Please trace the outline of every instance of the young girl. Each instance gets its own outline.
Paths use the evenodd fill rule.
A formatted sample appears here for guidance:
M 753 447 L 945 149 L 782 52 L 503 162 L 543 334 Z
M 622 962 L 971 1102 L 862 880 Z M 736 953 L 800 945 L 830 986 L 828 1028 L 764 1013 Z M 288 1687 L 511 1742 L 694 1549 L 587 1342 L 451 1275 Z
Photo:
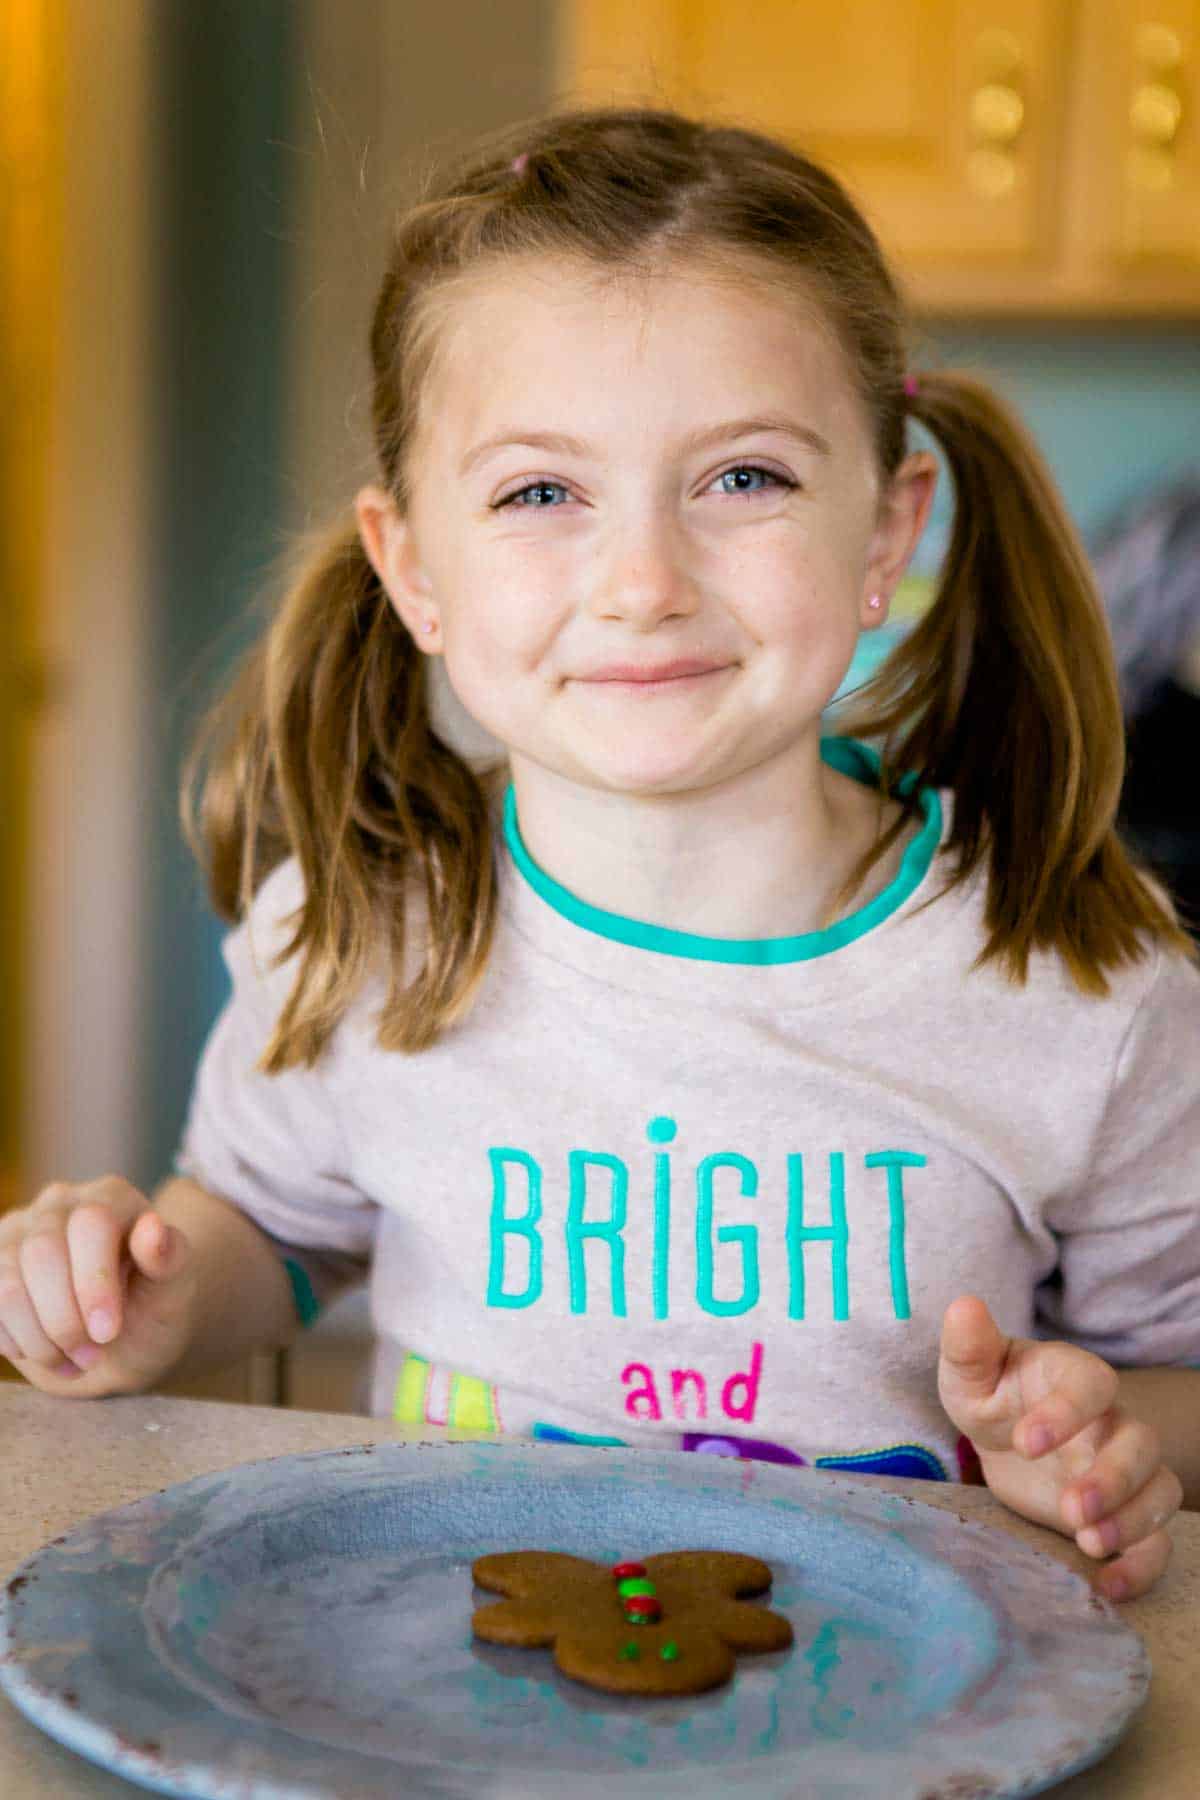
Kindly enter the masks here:
M 318 545 L 203 734 L 185 783 L 185 823 L 224 919 L 232 994 L 205 1047 L 174 1177 L 149 1201 L 121 1179 L 50 1187 L 0 1226 L 0 1348 L 47 1393 L 105 1396 L 288 1343 L 344 1287 L 370 1274 L 374 1413 L 554 1441 L 617 1442 L 955 1480 L 983 1478 L 1007 1504 L 1103 1557 L 1105 1592 L 1143 1592 L 1167 1564 L 1166 1520 L 1199 1497 L 1200 1109 L 1195 1072 L 1200 975 L 1169 898 L 1131 862 L 1114 829 L 1124 747 L 1111 645 L 1084 554 L 1044 463 L 1019 424 L 980 380 L 910 369 L 903 306 L 871 231 L 832 176 L 779 142 L 655 110 L 564 111 L 489 141 L 401 220 L 370 331 L 379 476 Z M 929 515 L 937 462 L 905 447 L 910 415 L 934 433 L 954 478 L 956 518 L 936 597 L 836 736 L 822 726 L 862 631 L 880 627 Z M 462 706 L 507 752 L 477 768 L 431 727 L 428 659 L 437 655 Z M 198 824 L 186 798 L 202 754 L 210 755 Z

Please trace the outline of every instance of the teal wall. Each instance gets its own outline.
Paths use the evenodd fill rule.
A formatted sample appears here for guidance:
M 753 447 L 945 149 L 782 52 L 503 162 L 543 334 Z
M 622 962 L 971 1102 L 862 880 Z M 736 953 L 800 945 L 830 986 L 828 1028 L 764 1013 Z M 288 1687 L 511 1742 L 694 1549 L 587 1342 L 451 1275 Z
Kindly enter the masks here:
M 935 355 L 926 359 L 935 367 L 966 366 L 985 372 L 1026 421 L 1058 480 L 1074 520 L 1087 538 L 1115 507 L 1179 467 L 1200 462 L 1200 331 L 1131 326 L 1119 332 L 1072 329 L 1007 331 L 1003 334 L 944 329 L 929 334 Z M 931 525 L 947 520 L 945 483 Z
M 229 983 L 219 953 L 220 932 L 177 822 L 176 792 L 185 746 L 205 698 L 247 634 L 241 617 L 265 564 L 277 548 L 281 504 L 282 323 L 287 269 L 287 189 L 296 157 L 286 149 L 294 7 L 284 0 L 167 0 L 153 11 L 160 82 L 160 210 L 157 225 L 161 326 L 157 351 L 159 464 L 156 607 L 151 626 L 151 666 L 156 670 L 149 715 L 155 802 L 147 822 L 148 974 L 149 1009 L 145 1022 L 149 1076 L 137 1170 L 122 1172 L 145 1190 L 169 1172 L 200 1047 Z
M 1200 472 L 1200 331 L 1148 326 L 1107 329 L 1013 327 L 991 331 L 943 326 L 927 330 L 925 349 L 915 358 L 915 369 L 961 367 L 990 380 L 1026 423 L 1058 482 L 1073 520 L 1089 546 L 1114 509 L 1186 467 Z M 933 509 L 909 571 L 925 579 L 935 573 L 948 542 L 952 511 L 952 491 L 944 458 L 932 438 L 918 426 L 911 433 L 912 448 L 933 449 L 941 471 Z M 867 679 L 905 627 L 901 623 L 864 635 L 838 696 Z

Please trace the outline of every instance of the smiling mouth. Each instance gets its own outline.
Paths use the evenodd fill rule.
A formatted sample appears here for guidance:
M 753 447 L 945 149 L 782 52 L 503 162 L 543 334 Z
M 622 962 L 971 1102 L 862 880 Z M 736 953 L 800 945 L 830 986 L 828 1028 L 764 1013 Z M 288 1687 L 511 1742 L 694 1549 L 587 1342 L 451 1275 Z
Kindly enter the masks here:
M 580 682 L 576 684 L 593 689 L 608 690 L 623 694 L 651 695 L 672 690 L 687 690 L 729 671 L 735 665 L 727 665 L 690 674 L 661 679 L 643 680 L 596 679 Z

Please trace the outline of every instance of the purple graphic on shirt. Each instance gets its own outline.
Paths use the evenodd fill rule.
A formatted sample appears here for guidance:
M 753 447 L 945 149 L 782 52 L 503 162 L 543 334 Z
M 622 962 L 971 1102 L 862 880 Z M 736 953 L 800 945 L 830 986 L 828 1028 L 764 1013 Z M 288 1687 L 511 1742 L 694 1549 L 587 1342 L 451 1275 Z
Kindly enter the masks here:
M 683 1433 L 682 1438 L 682 1450 L 702 1454 L 756 1460 L 778 1464 L 807 1466 L 806 1459 L 784 1447 L 769 1441 L 691 1433 Z

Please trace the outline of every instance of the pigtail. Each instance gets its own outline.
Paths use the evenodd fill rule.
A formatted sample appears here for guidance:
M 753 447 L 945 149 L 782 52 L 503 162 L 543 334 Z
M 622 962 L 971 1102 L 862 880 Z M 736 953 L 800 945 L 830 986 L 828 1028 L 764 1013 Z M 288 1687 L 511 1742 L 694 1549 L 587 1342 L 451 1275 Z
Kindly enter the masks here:
M 185 835 L 204 870 L 214 910 L 230 923 L 248 914 L 254 893 L 277 864 L 294 853 L 300 863 L 305 899 L 288 922 L 295 929 L 276 962 L 301 954 L 298 977 L 258 1066 L 266 1074 L 300 1063 L 312 1067 L 381 944 L 388 951 L 389 993 L 379 1038 L 382 1047 L 411 1051 L 425 1048 L 443 1024 L 468 1006 L 486 961 L 496 915 L 491 816 L 492 778 L 482 779 L 431 727 L 425 661 L 396 615 L 361 544 L 355 521 L 340 521 L 301 540 L 298 568 L 268 629 L 245 657 L 225 693 L 203 721 L 184 771 L 180 810 Z M 403 987 L 407 903 L 414 875 L 423 882 L 428 917 L 439 921 L 424 965 L 413 984 Z M 199 808 L 191 792 L 206 764 Z
M 1087 557 L 1050 473 L 1027 430 L 986 384 L 961 373 L 923 373 L 912 407 L 945 451 L 956 492 L 953 529 L 935 599 L 926 614 L 890 655 L 843 729 L 880 739 L 886 785 L 903 770 L 918 770 L 918 784 L 952 787 L 955 813 L 948 848 L 957 854 L 954 887 L 987 856 L 986 943 L 975 966 L 999 957 L 1017 982 L 1025 982 L 1031 950 L 1058 950 L 1081 991 L 1102 996 L 1110 991 L 1103 970 L 1143 959 L 1149 935 L 1196 959 L 1197 951 L 1163 892 L 1148 882 L 1120 840 L 1115 825 L 1125 769 L 1125 733 L 1111 636 Z

